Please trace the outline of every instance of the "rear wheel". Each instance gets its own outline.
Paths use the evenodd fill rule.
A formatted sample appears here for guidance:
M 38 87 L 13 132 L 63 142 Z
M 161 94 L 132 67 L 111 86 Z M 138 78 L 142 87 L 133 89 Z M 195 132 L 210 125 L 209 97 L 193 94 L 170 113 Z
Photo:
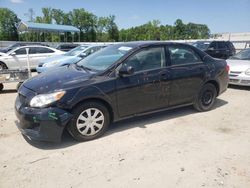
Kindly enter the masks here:
M 217 96 L 217 92 L 216 88 L 213 84 L 207 83 L 209 84 L 205 84 L 201 89 L 196 99 L 195 98 L 194 107 L 195 109 L 202 112 L 203 111 L 207 111 L 211 110 L 215 102 L 216 96 Z
M 81 141 L 86 141 L 98 138 L 99 137 L 104 134 L 110 122 L 110 117 L 109 113 L 107 109 L 103 104 L 96 102 L 92 101 L 94 102 L 90 102 L 84 103 L 76 107 L 73 111 L 73 117 L 69 124 L 67 128 L 69 132 L 76 140 Z

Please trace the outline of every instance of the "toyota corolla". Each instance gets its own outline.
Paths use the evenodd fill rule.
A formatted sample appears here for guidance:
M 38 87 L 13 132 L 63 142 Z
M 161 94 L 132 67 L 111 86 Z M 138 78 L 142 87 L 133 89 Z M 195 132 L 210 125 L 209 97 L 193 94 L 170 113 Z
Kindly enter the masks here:
M 226 91 L 228 84 L 228 74 L 229 68 L 224 60 L 215 59 L 194 47 L 186 44 L 161 42 L 132 42 L 128 43 L 122 43 L 113 45 L 91 55 L 77 63 L 40 74 L 33 78 L 23 83 L 19 90 L 15 105 L 16 114 L 19 120 L 18 126 L 21 132 L 31 139 L 46 141 L 60 141 L 63 130 L 67 129 L 72 136 L 79 141 L 86 141 L 97 138 L 104 134 L 111 122 L 117 121 L 131 117 L 189 105 L 193 105 L 198 111 L 207 111 L 212 109 L 217 96 Z

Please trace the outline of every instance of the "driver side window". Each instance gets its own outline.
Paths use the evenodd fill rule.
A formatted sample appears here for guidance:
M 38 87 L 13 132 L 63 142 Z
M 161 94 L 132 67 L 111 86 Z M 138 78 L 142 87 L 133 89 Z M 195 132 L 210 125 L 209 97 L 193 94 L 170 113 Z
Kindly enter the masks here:
M 164 47 L 153 47 L 151 48 L 143 49 L 126 60 L 125 65 L 133 67 L 135 72 L 146 70 L 155 69 L 160 68 L 165 66 L 165 52 Z

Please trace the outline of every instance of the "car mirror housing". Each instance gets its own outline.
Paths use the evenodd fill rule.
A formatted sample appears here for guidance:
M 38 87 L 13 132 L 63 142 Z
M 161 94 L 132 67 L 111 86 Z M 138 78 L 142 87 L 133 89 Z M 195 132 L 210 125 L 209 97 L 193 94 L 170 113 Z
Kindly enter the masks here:
M 209 47 L 207 50 L 213 51 L 214 49 L 214 47 Z
M 17 54 L 14 52 L 13 52 L 9 55 L 14 56 Z
M 84 58 L 88 55 L 86 53 L 82 53 L 79 55 L 81 58 Z
M 128 66 L 124 65 L 119 69 L 119 75 L 121 76 L 128 75 L 132 75 L 134 72 L 134 68 L 132 66 Z

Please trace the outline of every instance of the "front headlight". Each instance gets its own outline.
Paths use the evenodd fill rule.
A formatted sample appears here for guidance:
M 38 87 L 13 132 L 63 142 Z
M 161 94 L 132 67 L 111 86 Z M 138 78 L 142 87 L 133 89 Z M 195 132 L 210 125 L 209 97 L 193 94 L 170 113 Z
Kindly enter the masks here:
M 246 70 L 245 73 L 246 75 L 250 76 L 250 68 Z
M 43 67 L 51 67 L 59 63 L 55 61 L 56 62 L 52 62 L 43 64 Z
M 30 106 L 33 107 L 44 107 L 50 104 L 59 100 L 65 95 L 65 91 L 61 91 L 57 92 L 48 94 L 44 94 L 38 95 L 32 98 L 30 102 Z

